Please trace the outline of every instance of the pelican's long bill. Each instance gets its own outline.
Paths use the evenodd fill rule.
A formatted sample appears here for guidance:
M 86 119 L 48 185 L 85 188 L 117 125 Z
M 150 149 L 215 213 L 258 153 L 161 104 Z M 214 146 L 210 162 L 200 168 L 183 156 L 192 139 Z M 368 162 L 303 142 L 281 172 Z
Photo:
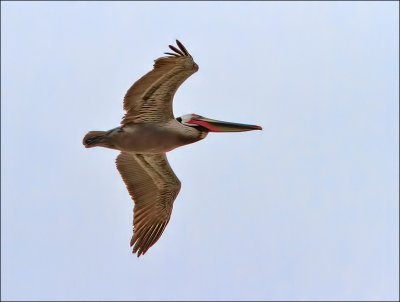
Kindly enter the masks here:
M 216 120 L 193 114 L 191 119 L 186 123 L 193 125 L 197 125 L 206 128 L 210 132 L 239 132 L 257 130 L 262 130 L 262 127 L 257 125 L 244 124 L 238 123 L 228 122 Z

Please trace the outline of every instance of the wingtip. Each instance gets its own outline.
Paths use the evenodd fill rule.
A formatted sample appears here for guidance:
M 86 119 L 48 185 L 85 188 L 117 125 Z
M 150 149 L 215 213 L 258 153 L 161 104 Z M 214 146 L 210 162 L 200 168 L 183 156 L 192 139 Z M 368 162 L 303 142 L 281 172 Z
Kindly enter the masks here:
M 177 39 L 176 38 L 176 42 L 179 48 L 186 56 L 190 56 L 189 52 L 188 51 L 182 43 Z
M 164 54 L 172 56 L 179 57 L 179 55 L 174 53 L 166 52 L 164 52 Z
M 178 54 L 182 56 L 185 56 L 185 52 L 179 49 L 172 45 L 169 45 L 169 48 Z

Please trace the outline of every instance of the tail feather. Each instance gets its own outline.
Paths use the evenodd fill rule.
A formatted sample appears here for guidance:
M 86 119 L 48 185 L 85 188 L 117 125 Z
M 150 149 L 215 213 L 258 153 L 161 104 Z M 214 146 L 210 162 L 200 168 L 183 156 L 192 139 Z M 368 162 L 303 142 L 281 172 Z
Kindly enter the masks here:
M 105 137 L 105 136 L 107 133 L 107 131 L 91 131 L 87 133 L 83 139 L 83 145 L 87 148 L 89 148 L 97 146 L 102 143 L 104 143 Z

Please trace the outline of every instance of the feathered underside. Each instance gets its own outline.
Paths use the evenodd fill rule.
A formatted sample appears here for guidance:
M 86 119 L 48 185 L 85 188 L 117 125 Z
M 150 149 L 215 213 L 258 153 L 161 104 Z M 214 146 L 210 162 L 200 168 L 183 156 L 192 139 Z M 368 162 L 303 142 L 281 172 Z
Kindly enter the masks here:
M 198 70 L 198 66 L 194 61 L 192 57 L 182 43 L 176 40 L 178 48 L 169 44 L 169 48 L 174 52 L 166 52 L 167 56 L 156 59 L 152 70 L 135 82 L 127 92 L 124 98 L 124 109 L 126 113 L 121 123 L 123 125 L 130 123 L 150 123 L 165 122 L 174 118 L 172 104 L 173 98 L 180 85 L 189 77 Z

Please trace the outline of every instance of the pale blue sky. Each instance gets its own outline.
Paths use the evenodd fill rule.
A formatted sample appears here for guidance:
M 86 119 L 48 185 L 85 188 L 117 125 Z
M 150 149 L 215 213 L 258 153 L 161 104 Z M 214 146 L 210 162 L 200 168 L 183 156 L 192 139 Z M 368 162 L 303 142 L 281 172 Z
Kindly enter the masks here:
M 184 300 L 399 300 L 399 192 L 399 86 L 398 2 L 150 2 L 1 2 L 1 198 L 1 299 L 6 300 Z M 177 37 L 184 43 L 200 66 L 200 71 L 186 81 L 176 94 L 173 110 L 177 116 L 192 112 L 216 119 L 263 125 L 264 131 L 230 134 L 210 134 L 204 141 L 175 150 L 168 155 L 171 165 L 183 184 L 170 222 L 160 241 L 143 257 L 132 256 L 129 246 L 133 204 L 114 164 L 117 152 L 105 149 L 85 149 L 81 144 L 82 137 L 88 130 L 105 130 L 118 126 L 123 115 L 122 99 L 129 86 L 152 67 L 153 60 L 160 56 Z

